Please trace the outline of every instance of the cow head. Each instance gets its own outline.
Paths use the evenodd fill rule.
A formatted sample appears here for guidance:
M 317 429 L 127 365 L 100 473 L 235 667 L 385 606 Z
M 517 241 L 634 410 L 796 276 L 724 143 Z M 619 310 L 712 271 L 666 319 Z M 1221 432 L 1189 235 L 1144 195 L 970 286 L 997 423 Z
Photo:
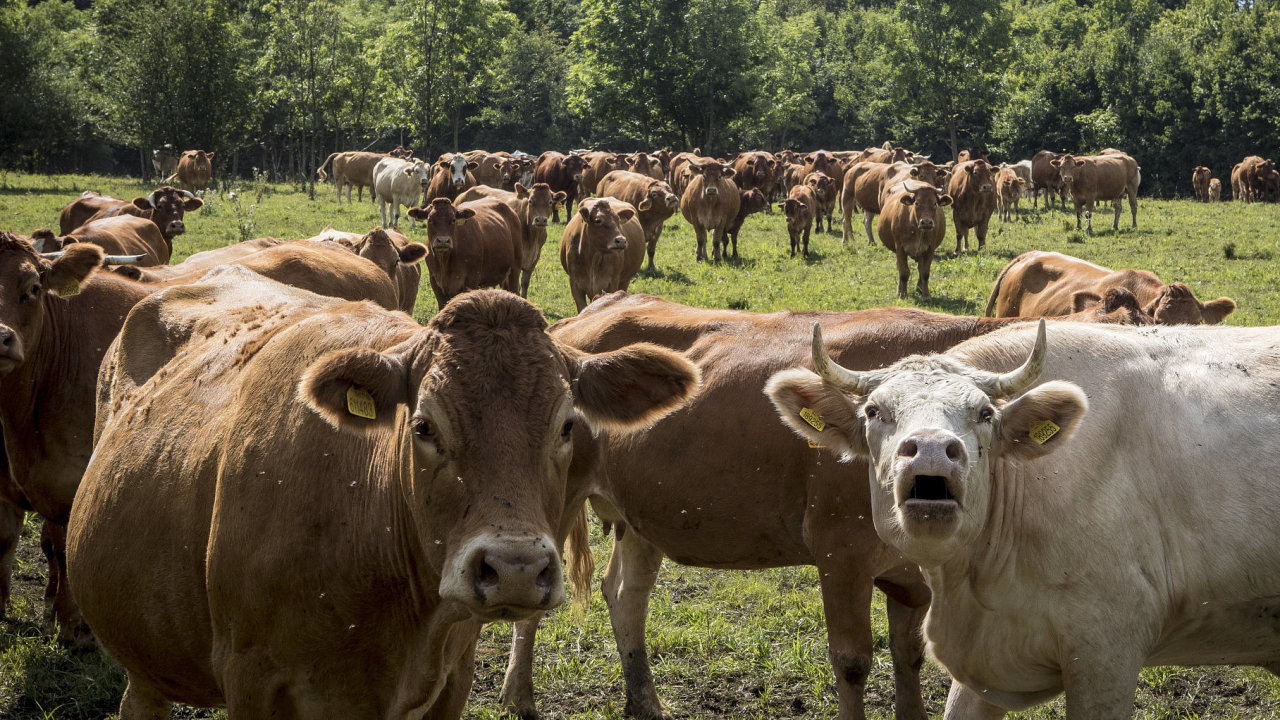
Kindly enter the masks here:
M 408 209 L 407 213 L 410 217 L 424 222 L 431 251 L 435 253 L 445 253 L 453 250 L 455 230 L 475 216 L 475 211 L 470 208 L 457 208 L 446 198 L 435 198 L 429 208 L 416 207 Z
M 556 205 L 565 202 L 567 195 L 564 191 L 552 192 L 548 183 L 535 183 L 531 189 L 527 189 L 522 183 L 516 183 L 515 188 L 516 197 L 522 199 L 527 198 L 528 202 L 525 221 L 534 227 L 547 227 L 550 218 Z
M 661 169 L 664 173 L 669 171 L 671 162 L 675 155 L 670 149 L 666 148 L 656 151 L 651 154 L 659 164 Z
M 514 189 L 515 185 L 521 182 L 523 178 L 523 167 L 520 161 L 510 158 L 503 158 L 492 163 L 493 169 L 499 173 L 503 189 Z
M 812 168 L 812 170 L 825 172 L 828 167 L 834 165 L 836 161 L 833 155 L 829 152 L 820 150 L 807 154 L 804 158 L 806 165 Z
M 995 191 L 995 174 L 993 166 L 983 160 L 979 159 L 957 164 L 957 170 L 961 170 L 970 176 L 970 183 L 981 193 L 990 193 Z
M 1079 159 L 1070 154 L 1064 154 L 1050 161 L 1051 166 L 1058 170 L 1059 177 L 1062 183 L 1069 185 L 1073 182 L 1077 175 L 1077 171 L 1086 164 L 1084 160 Z
M 420 331 L 384 351 L 361 347 L 332 351 L 315 360 L 304 372 L 298 393 L 311 409 L 342 432 L 359 433 L 393 431 L 396 444 L 377 443 L 391 450 L 386 467 L 407 469 L 399 476 L 409 522 L 421 543 L 416 547 L 439 579 L 438 591 L 447 616 L 458 612 L 485 621 L 521 619 L 556 606 L 564 597 L 557 541 L 575 443 L 586 442 L 594 430 L 627 432 L 644 427 L 684 404 L 698 390 L 699 370 L 678 353 L 648 344 L 630 345 L 612 352 L 587 354 L 552 340 L 539 310 L 513 293 L 481 289 L 455 297 Z
M 952 196 L 943 193 L 936 187 L 922 183 L 915 183 L 910 186 L 903 182 L 900 187 L 902 191 L 895 194 L 900 203 L 909 207 L 909 222 L 924 231 L 931 231 L 937 226 L 941 213 L 940 208 L 948 206 L 952 203 Z
M 559 161 L 574 182 L 578 182 L 582 180 L 583 174 L 587 166 L 587 160 L 578 155 L 569 155 L 561 158 Z
M 1164 325 L 1187 324 L 1217 324 L 1236 309 L 1236 302 L 1228 297 L 1221 297 L 1206 303 L 1199 301 L 1188 286 L 1180 282 L 1175 282 L 1164 286 L 1157 297 L 1143 310 L 1159 324 Z
M 580 203 L 578 212 L 583 224 L 583 240 L 585 245 L 597 253 L 618 252 L 625 250 L 627 246 L 627 240 L 622 229 L 623 225 L 634 217 L 635 211 L 629 207 L 615 212 L 607 198 L 590 199 Z
M 656 163 L 656 159 L 643 152 L 638 152 L 625 158 L 626 165 L 631 171 L 647 175 Z
M 804 227 L 811 219 L 811 214 L 807 204 L 795 197 L 790 197 L 779 203 L 778 207 L 783 211 L 789 229 L 799 229 Z
M 39 344 L 49 310 L 48 303 L 61 302 L 58 298 L 78 293 L 80 285 L 104 260 L 104 253 L 98 246 L 86 243 L 74 243 L 47 258 L 38 252 L 28 240 L 10 232 L 0 232 L 0 377 L 9 374 L 22 365 Z
M 654 180 L 649 183 L 646 197 L 640 201 L 637 209 L 644 212 L 656 207 L 664 208 L 672 214 L 679 209 L 679 197 L 674 194 L 670 186 L 665 181 Z
M 208 152 L 201 150 L 190 150 L 182 152 L 182 157 L 194 163 L 198 166 L 208 166 L 211 162 L 215 154 L 214 152 Z
M 371 261 L 385 272 L 394 280 L 397 276 L 397 270 L 401 264 L 410 265 L 420 262 L 427 253 L 427 248 L 419 242 L 406 242 L 398 243 L 384 228 L 378 227 L 362 237 L 358 243 L 352 248 L 357 255 Z
M 412 158 L 405 161 L 401 171 L 408 177 L 417 181 L 421 187 L 425 188 L 430 184 L 432 171 L 431 166 L 422 160 L 416 158 Z
M 927 159 L 919 163 L 913 163 L 911 174 L 913 178 L 932 185 L 942 185 L 941 179 L 943 170 Z
M 970 544 L 987 520 L 992 493 L 991 467 L 996 458 L 1031 459 L 1053 452 L 1069 440 L 1088 409 L 1087 399 L 1078 385 L 1052 381 L 1028 390 L 1043 369 L 1046 353 L 1045 324 L 1041 321 L 1035 343 L 1025 363 L 1007 374 L 976 369 L 948 355 L 912 356 L 881 370 L 854 372 L 834 363 L 827 354 L 820 331 L 815 327 L 812 353 L 815 372 L 803 369 L 785 370 L 773 376 L 765 387 L 785 423 L 815 445 L 824 445 L 848 459 L 857 456 L 870 458 L 873 521 L 882 539 L 900 549 L 908 559 L 926 568 L 936 567 Z
M 199 210 L 203 205 L 203 201 L 191 193 L 168 186 L 164 186 L 155 190 L 147 196 L 134 198 L 132 202 L 134 206 L 150 212 L 150 218 L 160 229 L 165 239 L 171 242 L 173 238 L 185 232 L 184 213 Z
M 819 201 L 824 202 L 834 199 L 836 192 L 835 182 L 833 178 L 822 172 L 813 172 L 806 176 L 804 181 L 814 192 Z
M 1116 324 L 1140 326 L 1155 325 L 1155 320 L 1142 310 L 1132 292 L 1124 288 L 1113 287 L 1107 289 L 1103 296 L 1091 291 L 1078 291 L 1072 295 L 1073 314 L 1069 319 L 1106 324 Z
M 757 188 L 753 188 L 750 190 L 739 190 L 739 214 L 745 218 L 751 214 L 762 212 L 768 208 L 768 200 L 762 192 Z
M 718 185 L 721 178 L 730 178 L 734 177 L 734 171 L 731 167 L 715 162 L 707 162 L 691 161 L 685 165 L 692 175 L 702 175 L 705 181 L 704 186 L 704 196 L 718 196 L 720 191 Z
M 405 148 L 401 145 L 397 145 L 396 148 L 389 152 L 387 156 L 400 159 L 410 159 L 413 155 L 413 150 Z
M 466 156 L 460 153 L 450 155 L 442 155 L 437 163 L 439 171 L 448 173 L 450 183 L 456 188 L 464 188 L 467 183 L 467 171 L 478 167 L 478 163 L 467 160 Z

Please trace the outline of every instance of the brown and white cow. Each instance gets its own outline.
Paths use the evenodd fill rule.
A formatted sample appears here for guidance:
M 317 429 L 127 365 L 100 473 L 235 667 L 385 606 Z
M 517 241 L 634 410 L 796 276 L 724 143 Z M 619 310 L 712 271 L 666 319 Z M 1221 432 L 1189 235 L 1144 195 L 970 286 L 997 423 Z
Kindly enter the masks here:
M 647 270 L 652 273 L 655 269 L 654 256 L 665 222 L 679 209 L 680 199 L 672 190 L 669 184 L 663 180 L 633 172 L 617 170 L 610 173 L 602 179 L 596 191 L 602 197 L 613 197 L 633 205 L 638 211 L 638 219 L 645 232 L 648 263 Z
M 485 198 L 455 205 L 446 199 L 437 197 L 428 208 L 414 207 L 407 212 L 410 216 L 423 221 L 426 227 L 428 252 L 426 260 L 431 286 L 441 309 L 454 297 L 469 290 L 497 286 L 515 294 L 519 291 L 523 252 L 522 222 L 515 212 L 500 200 Z
M 1212 174 L 1210 168 L 1203 166 L 1197 166 L 1193 168 L 1192 181 L 1193 189 L 1197 200 L 1201 202 L 1209 202 L 1209 185 Z
M 579 185 L 587 165 L 586 160 L 578 155 L 567 155 L 554 151 L 546 151 L 538 157 L 534 172 L 535 183 L 546 183 L 552 191 L 565 193 L 566 223 L 579 191 Z M 560 223 L 559 204 L 553 210 L 553 222 Z
M 878 234 L 883 245 L 896 254 L 898 277 L 897 293 L 899 298 L 906 298 L 910 273 L 908 258 L 916 261 L 918 274 L 917 289 L 924 300 L 930 299 L 928 283 L 932 261 L 936 250 L 946 236 L 946 216 L 943 208 L 952 204 L 952 198 L 931 184 L 917 181 L 905 181 L 894 187 L 888 188 L 878 223 Z
M 442 154 L 435 164 L 430 182 L 424 194 L 422 206 L 430 205 L 435 198 L 444 198 L 452 201 L 463 191 L 476 185 L 477 181 L 471 171 L 478 167 L 477 161 L 469 161 L 463 153 Z
M 577 213 L 567 222 L 560 244 L 560 261 L 568 277 L 571 296 L 580 313 L 596 295 L 625 289 L 634 273 L 643 261 L 644 232 L 637 219 L 635 209 L 628 203 L 611 198 L 592 198 L 582 200 Z
M 712 237 L 712 259 L 717 263 L 721 261 L 722 249 L 727 250 L 726 231 L 738 212 L 740 201 L 736 184 L 730 179 L 735 175 L 732 167 L 715 162 L 691 160 L 684 166 L 692 175 L 692 179 L 684 190 L 680 204 L 682 215 L 693 227 L 696 238 L 696 261 L 707 261 L 706 245 L 708 232 Z
M 1178 282 L 1166 285 L 1155 274 L 1145 270 L 1124 269 L 1116 271 L 1073 257 L 1054 252 L 1031 251 L 1014 258 L 999 274 L 987 303 L 986 315 L 998 317 L 1026 317 L 1066 315 L 1079 310 L 1079 295 L 1098 299 L 1110 288 L 1122 288 L 1132 293 L 1145 313 L 1162 325 L 1185 324 L 1217 324 L 1237 308 L 1232 298 L 1222 297 L 1206 302 L 1199 301 L 1185 284 Z
M 183 189 L 198 193 L 202 193 L 209 188 L 212 172 L 212 163 L 215 153 L 202 150 L 187 150 L 182 153 L 177 166 L 176 176 Z
M 165 239 L 171 243 L 176 236 L 185 233 L 184 217 L 186 212 L 193 212 L 203 207 L 203 201 L 191 193 L 168 186 L 164 186 L 152 191 L 149 195 L 137 197 L 130 202 L 91 191 L 85 191 L 81 196 L 64 207 L 60 215 L 60 233 L 65 235 L 93 220 L 125 214 L 150 219 L 157 225 Z
M 523 244 L 520 284 L 520 295 L 526 298 L 532 273 L 536 267 L 546 240 L 546 227 L 556 204 L 564 202 L 566 195 L 562 192 L 553 193 L 546 183 L 537 183 L 529 190 L 516 181 L 514 193 L 481 186 L 467 190 L 458 196 L 457 205 L 486 197 L 500 200 L 513 210 L 521 221 Z
M 997 170 L 995 181 L 995 190 L 998 213 L 1001 221 L 1006 222 L 1017 218 L 1019 214 L 1019 202 L 1021 198 L 1024 185 L 1023 181 L 1012 168 L 1001 168 Z
M 996 182 L 996 169 L 984 160 L 978 159 L 955 164 L 946 190 L 953 200 L 952 215 L 956 233 L 956 255 L 969 248 L 969 230 L 973 228 L 979 249 L 984 248 L 990 219 L 997 205 Z
M 1059 197 L 1065 209 L 1065 189 L 1062 184 L 1057 167 L 1051 163 L 1061 158 L 1065 154 L 1046 150 L 1042 150 L 1037 152 L 1031 161 L 1031 179 L 1033 210 L 1038 207 L 1039 197 L 1043 191 L 1046 208 L 1052 208 L 1054 204 L 1054 196 Z
M 803 257 L 808 258 L 808 247 L 811 229 L 815 216 L 815 209 L 819 205 L 812 188 L 806 184 L 801 184 L 792 188 L 788 197 L 778 205 L 785 216 L 790 242 L 790 257 L 795 257 L 798 249 L 802 252 Z
M 1117 230 L 1121 211 L 1121 199 L 1127 196 L 1132 216 L 1132 226 L 1136 228 L 1137 190 L 1141 180 L 1140 168 L 1135 160 L 1129 155 L 1117 151 L 1105 155 L 1077 157 L 1067 154 L 1050 162 L 1058 170 L 1061 182 L 1070 194 L 1076 211 L 1077 229 L 1080 229 L 1080 220 L 1083 209 L 1087 233 L 1092 235 L 1091 220 L 1095 203 L 1099 201 L 1113 201 L 1114 209 L 1113 230 Z
M 1260 439 L 1280 434 L 1277 328 L 1184 327 L 1143 330 L 1058 322 L 1049 328 L 1024 325 L 965 342 L 942 355 L 911 357 L 881 370 L 851 371 L 828 359 L 822 334 L 813 333 L 814 370 L 792 369 L 773 377 L 767 389 L 786 424 L 808 441 L 870 462 L 872 472 L 850 469 L 846 488 L 868 486 L 878 535 L 923 569 L 933 594 L 924 630 L 932 654 L 954 678 L 945 711 L 948 718 L 1001 718 L 1064 694 L 1071 718 L 1130 718 L 1141 668 L 1154 665 L 1242 664 L 1276 669 L 1280 638 L 1272 611 L 1280 591 L 1280 560 L 1272 550 L 1280 540 L 1272 515 L 1280 490 L 1273 480 L 1280 447 Z
M 1214 178 L 1210 180 L 1208 191 L 1208 202 L 1215 203 L 1220 201 L 1222 186 L 1220 179 Z
M 374 184 L 371 196 L 378 203 L 381 220 L 384 227 L 398 226 L 401 207 L 411 208 L 415 206 L 432 180 L 430 165 L 418 158 L 402 159 L 385 157 L 376 164 L 374 171 Z M 415 216 L 410 213 L 410 230 L 415 226 Z
M 412 157 L 411 150 L 404 156 L 359 151 L 336 152 L 329 156 L 317 170 L 318 179 L 323 183 L 328 177 L 324 168 L 332 162 L 332 175 L 338 201 L 341 202 L 344 186 L 346 190 L 347 203 L 351 203 L 350 194 L 352 187 L 356 187 L 358 199 L 362 200 L 363 189 L 368 186 L 371 190 L 371 200 L 376 201 L 374 186 L 375 169 L 379 162 L 388 157 L 406 160 Z
M 698 387 L 698 371 L 675 352 L 638 344 L 613 353 L 587 354 L 551 340 L 539 310 L 513 294 L 481 290 L 456 299 L 422 327 L 403 314 L 303 293 L 228 267 L 179 292 L 161 292 L 132 315 L 104 369 L 96 454 L 85 475 L 68 542 L 73 589 L 106 650 L 124 666 L 129 680 L 120 708 L 122 718 L 165 717 L 174 701 L 224 707 L 237 716 L 461 718 L 474 672 L 474 644 L 484 622 L 522 619 L 563 601 L 559 547 L 567 531 L 560 521 L 579 428 L 645 427 L 684 401 Z M 147 588 L 123 603 L 121 588 Z

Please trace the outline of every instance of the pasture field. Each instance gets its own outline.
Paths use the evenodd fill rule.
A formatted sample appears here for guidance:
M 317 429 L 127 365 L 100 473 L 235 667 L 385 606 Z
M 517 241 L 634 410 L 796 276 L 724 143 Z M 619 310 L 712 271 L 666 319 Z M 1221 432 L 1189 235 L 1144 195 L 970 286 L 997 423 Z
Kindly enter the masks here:
M 1226 294 L 1240 305 L 1228 324 L 1253 325 L 1280 323 L 1280 267 L 1280 206 L 1141 199 L 1138 230 L 1128 229 L 1127 207 L 1118 233 L 1101 230 L 1092 238 L 1074 230 L 1074 217 L 1061 211 L 1026 212 L 1018 223 L 993 223 L 986 249 L 935 260 L 931 281 L 933 301 L 897 300 L 894 258 L 882 245 L 868 246 L 859 215 L 854 216 L 854 236 L 842 247 L 837 216 L 835 235 L 813 234 L 809 260 L 790 258 L 782 213 L 749 217 L 740 236 L 740 259 L 714 265 L 694 263 L 692 230 L 678 215 L 668 222 L 657 255 L 658 272 L 637 277 L 630 288 L 691 305 L 767 312 L 785 309 L 851 310 L 904 303 L 955 314 L 982 314 L 995 275 L 1013 256 L 1030 249 L 1057 250 L 1108 266 L 1151 269 L 1167 282 L 1184 280 L 1203 301 Z M 648 637 L 658 690 L 678 718 L 834 718 L 836 705 L 816 573 L 811 567 L 745 573 L 683 568 L 667 562 L 652 598 Z M 15 599 L 0 627 L 0 718 L 101 718 L 113 714 L 123 688 L 123 674 L 101 655 L 67 653 L 41 634 L 44 565 L 38 550 L 39 523 L 29 516 L 17 570 Z M 258 236 L 305 237 L 331 225 L 340 230 L 366 231 L 379 223 L 375 204 L 336 204 L 330 185 L 318 186 L 314 202 L 294 186 L 232 181 L 206 196 L 206 208 L 187 216 L 188 233 L 177 238 L 175 261 L 195 252 Z M 535 682 L 544 718 L 623 718 L 622 678 L 598 583 L 585 616 L 565 606 L 543 621 L 535 664 Z M 1135 716 L 1142 718 L 1280 718 L 1280 679 L 1252 668 L 1149 668 L 1142 673 Z M 39 227 L 57 228 L 59 210 L 86 188 L 128 199 L 155 188 L 129 178 L 31 175 L 0 172 L 0 229 L 27 234 Z M 502 717 L 497 701 L 511 627 L 500 623 L 486 629 L 477 653 L 477 677 L 466 717 L 481 720 Z M 574 313 L 566 277 L 558 264 L 559 225 L 552 227 L 529 296 L 552 321 Z M 877 598 L 875 626 L 877 654 L 868 686 L 868 707 L 875 718 L 892 718 L 892 674 L 882 602 Z M 932 713 L 941 714 L 949 681 L 940 666 L 925 665 L 925 698 Z M 1013 717 L 1038 720 L 1064 717 L 1062 700 Z M 435 312 L 435 301 L 424 278 L 415 315 L 421 322 Z M 599 572 L 607 562 L 609 543 L 596 526 L 593 539 Z M 180 717 L 222 717 L 220 713 L 183 709 Z M 1109 207 L 1096 214 L 1095 227 L 1109 228 Z M 949 227 L 945 250 L 954 249 L 954 231 Z M 415 240 L 425 239 L 420 228 L 407 232 Z

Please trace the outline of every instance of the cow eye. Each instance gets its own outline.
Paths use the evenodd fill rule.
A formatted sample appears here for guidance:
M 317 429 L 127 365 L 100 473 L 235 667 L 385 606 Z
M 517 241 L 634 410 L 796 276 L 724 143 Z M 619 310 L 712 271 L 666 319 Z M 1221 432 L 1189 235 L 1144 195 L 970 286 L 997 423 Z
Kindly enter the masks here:
M 989 406 L 982 409 L 979 414 L 978 419 L 979 423 L 990 423 L 994 416 L 994 409 Z
M 435 436 L 435 430 L 429 421 L 424 418 L 418 418 L 413 421 L 412 426 L 412 430 L 417 437 L 425 439 L 433 439 Z
M 24 293 L 20 296 L 19 301 L 21 303 L 31 300 L 36 299 L 39 295 L 42 289 L 40 283 L 35 283 Z
M 566 440 L 571 437 L 574 426 L 574 420 L 567 420 L 563 425 L 561 431 L 561 438 Z
M 866 418 L 870 419 L 874 419 L 879 417 L 880 413 L 879 409 L 876 405 L 868 404 L 864 410 L 864 414 Z

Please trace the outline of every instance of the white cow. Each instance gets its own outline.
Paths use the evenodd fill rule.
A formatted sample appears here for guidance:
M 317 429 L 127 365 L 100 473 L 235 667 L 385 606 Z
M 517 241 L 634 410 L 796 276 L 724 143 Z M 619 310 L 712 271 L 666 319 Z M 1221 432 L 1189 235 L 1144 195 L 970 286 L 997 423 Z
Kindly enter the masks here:
M 410 207 L 418 204 L 431 177 L 431 166 L 417 158 L 403 159 L 387 157 L 379 161 L 375 167 L 373 176 L 374 184 L 373 196 L 377 199 L 382 223 L 384 227 L 398 226 L 401 206 Z M 415 227 L 415 220 L 410 217 L 410 229 Z
M 811 442 L 870 459 L 873 517 L 879 535 L 924 569 L 933 594 L 924 632 L 931 651 L 955 678 L 946 707 L 946 720 L 995 718 L 1047 701 L 1065 690 L 1068 720 L 1129 718 L 1140 668 L 1151 665 L 1244 664 L 1280 670 L 1280 528 L 1274 511 L 1280 499 L 1280 374 L 1280 328 L 1178 327 L 1151 329 L 1063 323 L 1052 326 L 1052 347 L 1046 353 L 1044 325 L 1021 325 L 965 342 L 943 355 L 909 357 L 886 369 L 855 373 L 830 362 L 815 328 L 813 372 L 797 368 L 776 374 L 766 388 L 786 423 Z M 1021 368 L 1002 373 L 1031 352 Z

